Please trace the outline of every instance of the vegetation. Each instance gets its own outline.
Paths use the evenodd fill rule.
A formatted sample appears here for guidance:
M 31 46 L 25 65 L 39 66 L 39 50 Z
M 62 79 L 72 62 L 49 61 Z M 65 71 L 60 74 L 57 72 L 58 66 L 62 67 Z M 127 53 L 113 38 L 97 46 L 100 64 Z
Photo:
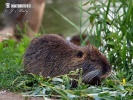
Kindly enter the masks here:
M 23 71 L 22 64 L 23 55 L 25 51 L 25 49 L 30 41 L 28 38 L 29 37 L 24 37 L 21 43 L 17 43 L 16 41 L 12 40 L 7 40 L 1 43 L 0 44 L 0 89 L 12 89 L 15 87 L 11 87 L 11 84 L 13 80 L 17 77 L 18 77 L 19 73 L 17 72 Z
M 23 73 L 23 68 L 22 61 L 24 52 L 30 41 L 27 37 L 23 37 L 22 42 L 18 43 L 13 40 L 7 40 L 0 44 L 0 89 L 7 89 L 24 92 L 24 96 L 42 96 L 45 100 L 49 97 L 55 98 L 59 98 L 65 100 L 75 99 L 76 100 L 85 100 L 89 98 L 100 100 L 104 99 L 105 100 L 132 100 L 133 98 L 133 60 L 132 56 L 133 54 L 133 0 L 124 1 L 126 0 L 104 0 L 106 1 L 98 0 L 90 0 L 79 7 L 81 11 L 80 28 L 82 34 L 88 34 L 87 38 L 90 42 L 101 50 L 108 58 L 113 68 L 111 76 L 107 79 L 102 82 L 100 86 L 96 86 L 86 85 L 81 82 L 81 74 L 78 80 L 78 84 L 76 88 L 71 87 L 71 79 L 68 75 L 73 74 L 82 73 L 82 70 L 78 70 L 67 75 L 65 75 L 51 79 L 52 78 L 44 78 L 40 76 L 30 75 Z M 82 14 L 84 13 L 88 14 L 88 18 L 85 20 L 82 19 Z M 87 10 L 82 8 L 86 6 L 90 7 Z M 72 25 L 77 28 L 77 26 L 67 20 Z M 83 46 L 85 40 L 81 38 Z M 85 30 L 83 30 L 84 28 L 85 26 Z

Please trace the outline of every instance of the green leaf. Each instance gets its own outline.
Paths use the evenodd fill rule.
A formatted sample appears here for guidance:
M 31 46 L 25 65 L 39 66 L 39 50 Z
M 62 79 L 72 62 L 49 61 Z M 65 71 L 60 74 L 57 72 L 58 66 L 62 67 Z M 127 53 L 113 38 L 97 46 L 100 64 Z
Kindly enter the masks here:
M 56 77 L 51 80 L 54 81 L 55 81 L 63 83 L 63 80 L 60 78 L 56 78 Z
M 90 19 L 90 23 L 93 24 L 95 19 L 95 17 L 91 15 L 89 19 Z
M 36 90 L 34 91 L 33 91 L 32 95 L 35 95 L 39 93 L 42 89 L 43 88 L 38 87 L 34 89 Z
M 67 100 L 68 99 L 67 95 L 68 94 L 63 91 L 64 90 L 59 90 L 55 88 L 52 89 L 59 94 L 63 97 L 65 97 L 63 98 Z
M 101 97 L 105 96 L 109 96 L 109 92 L 104 92 L 106 93 L 100 93 L 97 95 Z
M 122 85 L 118 85 L 120 86 L 117 86 L 117 88 L 123 91 L 125 90 L 123 86 Z

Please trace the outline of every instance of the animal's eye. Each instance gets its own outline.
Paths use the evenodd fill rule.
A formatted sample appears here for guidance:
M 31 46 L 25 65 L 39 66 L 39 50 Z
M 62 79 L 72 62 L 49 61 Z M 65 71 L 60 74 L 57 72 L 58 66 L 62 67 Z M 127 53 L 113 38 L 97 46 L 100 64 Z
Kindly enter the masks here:
M 82 51 L 78 51 L 77 55 L 76 56 L 80 58 L 82 58 L 83 54 L 83 52 Z

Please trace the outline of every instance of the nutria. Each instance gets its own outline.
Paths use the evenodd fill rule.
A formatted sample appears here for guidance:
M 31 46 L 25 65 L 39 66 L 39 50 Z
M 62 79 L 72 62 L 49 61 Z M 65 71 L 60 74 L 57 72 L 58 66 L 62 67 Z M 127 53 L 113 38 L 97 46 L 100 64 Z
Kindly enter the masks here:
M 69 73 L 71 71 L 73 71 L 79 68 L 82 68 L 83 72 L 82 78 L 83 80 L 83 82 L 93 84 L 102 81 L 100 80 L 108 76 L 111 71 L 111 67 L 108 62 L 105 56 L 93 46 L 90 45 L 82 47 L 76 45 L 66 40 L 62 37 L 54 34 L 50 34 L 48 35 L 43 35 L 32 40 L 30 44 L 25 53 L 24 58 L 24 68 L 26 72 L 35 74 L 40 75 L 40 74 L 45 77 L 49 76 L 52 77 L 53 77 Z
M 80 46 L 82 42 L 81 37 L 84 41 L 83 40 L 84 44 L 89 44 L 90 43 L 87 38 L 87 35 L 85 34 L 81 34 L 83 35 L 76 35 L 69 38 L 71 39 L 67 38 L 67 39 L 74 44 L 75 44 Z M 87 40 L 86 41 L 86 39 L 87 39 Z

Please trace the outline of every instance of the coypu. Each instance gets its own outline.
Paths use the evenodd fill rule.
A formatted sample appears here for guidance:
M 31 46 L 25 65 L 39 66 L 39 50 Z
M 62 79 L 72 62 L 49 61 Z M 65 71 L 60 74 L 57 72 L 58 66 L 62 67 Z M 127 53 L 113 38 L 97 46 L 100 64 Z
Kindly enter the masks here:
M 45 77 L 49 76 L 52 77 L 53 77 L 69 73 L 71 71 L 73 71 L 79 68 L 82 68 L 83 72 L 82 78 L 84 83 L 95 84 L 100 83 L 101 79 L 102 79 L 108 76 L 111 71 L 111 67 L 108 62 L 105 56 L 94 47 L 89 44 L 88 46 L 81 47 L 74 44 L 66 40 L 63 37 L 53 34 L 46 35 L 46 34 L 32 40 L 24 55 L 24 59 L 23 64 L 24 62 L 24 68 L 26 72 L 35 74 L 40 75 L 40 74 Z
M 0 42 L 4 41 L 3 40 L 3 38 L 11 38 L 15 39 L 19 41 L 24 33 L 28 36 L 33 39 L 34 38 L 34 34 L 37 33 L 40 27 L 43 16 L 43 14 L 45 6 L 46 1 L 44 0 L 7 0 L 5 6 L 8 2 L 9 3 L 10 8 L 5 8 L 3 11 L 3 12 L 0 17 Z M 12 3 L 13 5 L 16 4 L 21 4 L 21 7 L 22 7 L 22 3 L 23 4 L 31 5 L 31 9 L 30 7 L 28 8 L 11 8 Z M 12 35 L 10 37 L 6 34 L 9 33 Z
M 80 46 L 82 41 L 81 42 L 81 38 L 86 41 L 83 42 L 86 44 L 89 44 L 90 43 L 87 38 L 87 35 L 86 34 L 82 34 L 80 37 L 80 35 L 76 35 L 66 39 L 68 40 L 74 44 L 75 44 Z M 87 39 L 88 40 L 86 40 L 86 39 Z

